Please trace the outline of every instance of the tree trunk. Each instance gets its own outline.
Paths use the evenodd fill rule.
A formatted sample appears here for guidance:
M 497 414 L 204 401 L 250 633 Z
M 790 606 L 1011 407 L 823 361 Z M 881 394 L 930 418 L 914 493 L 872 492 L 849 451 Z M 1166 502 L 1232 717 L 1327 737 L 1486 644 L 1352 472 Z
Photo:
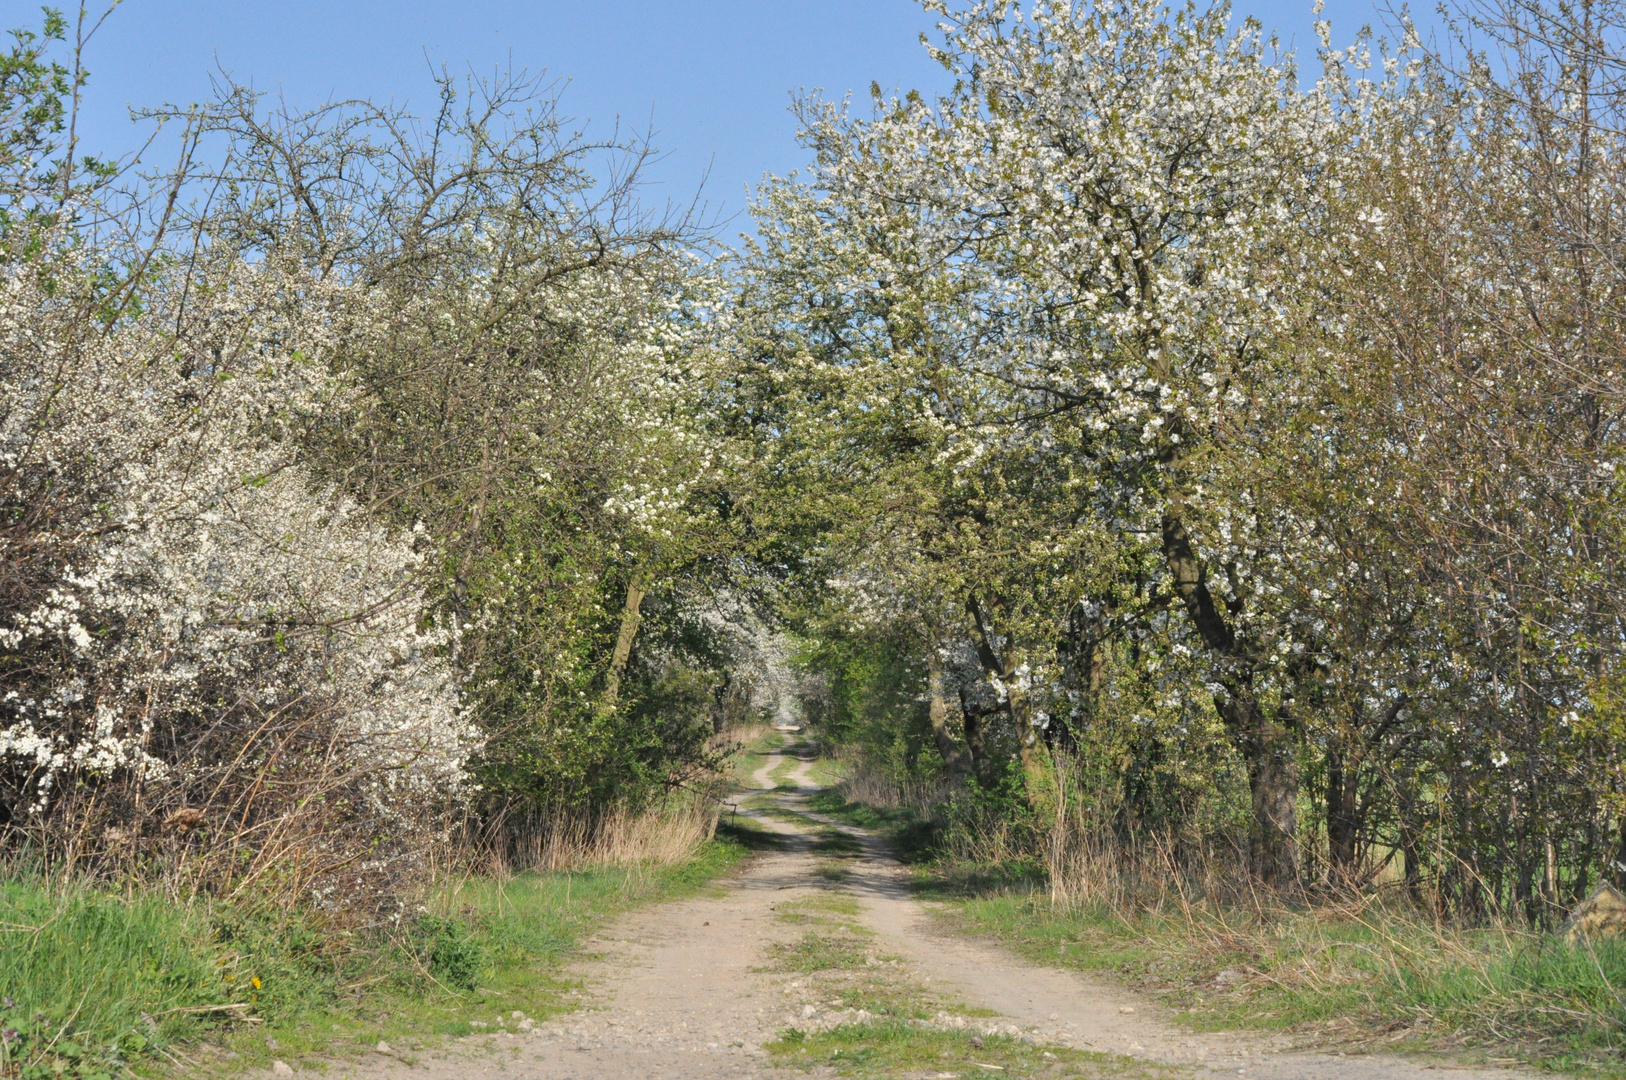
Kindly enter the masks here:
M 1239 734 L 1238 743 L 1248 767 L 1252 810 L 1249 844 L 1251 870 L 1266 886 L 1287 887 L 1298 881 L 1297 804 L 1300 777 L 1294 742 L 1284 725 L 1262 708 L 1246 684 L 1227 686 L 1228 693 L 1219 710 L 1231 730 Z
M 1333 888 L 1348 889 L 1355 887 L 1359 854 L 1359 838 L 1363 823 L 1359 795 L 1360 759 L 1347 760 L 1342 746 L 1335 740 L 1328 746 L 1327 755 L 1326 815 L 1330 877 Z
M 949 716 L 950 708 L 946 698 L 943 665 L 939 650 L 933 647 L 928 656 L 929 688 L 929 715 L 933 736 L 940 755 L 950 775 L 960 779 L 969 771 L 966 755 L 956 742 L 949 728 Z
M 1163 554 L 1179 596 L 1210 653 L 1224 664 L 1225 672 L 1218 680 L 1225 690 L 1215 705 L 1248 768 L 1252 800 L 1250 855 L 1253 872 L 1266 884 L 1281 888 L 1298 882 L 1296 819 L 1299 776 L 1295 736 L 1285 723 L 1285 712 L 1279 709 L 1274 716 L 1258 700 L 1253 688 L 1254 661 L 1229 624 L 1234 613 L 1221 606 L 1208 588 L 1206 570 L 1178 513 L 1179 503 L 1172 503 L 1161 524 Z
M 1408 780 L 1398 785 L 1396 789 L 1399 814 L 1399 837 L 1403 863 L 1403 882 L 1408 897 L 1414 904 L 1422 905 L 1422 889 L 1421 828 L 1417 818 L 1417 801 L 1412 783 Z
M 998 776 L 988 755 L 986 714 L 977 703 L 969 699 L 962 684 L 959 693 L 967 755 L 972 773 L 980 785 L 991 788 L 996 782 Z
M 641 605 L 646 593 L 646 584 L 641 572 L 629 580 L 618 636 L 606 680 L 604 693 L 600 703 L 600 713 L 607 715 L 614 712 L 618 704 L 621 681 L 637 633 L 641 625 Z
M 1048 780 L 1039 749 L 1039 733 L 1034 724 L 1027 692 L 1022 682 L 1020 654 L 1009 637 L 1002 643 L 998 642 L 975 595 L 971 593 L 966 601 L 968 620 L 977 654 L 989 679 L 999 691 L 1003 709 L 1007 714 L 1019 741 L 1019 755 L 1030 800 L 1038 787 L 1042 787 Z

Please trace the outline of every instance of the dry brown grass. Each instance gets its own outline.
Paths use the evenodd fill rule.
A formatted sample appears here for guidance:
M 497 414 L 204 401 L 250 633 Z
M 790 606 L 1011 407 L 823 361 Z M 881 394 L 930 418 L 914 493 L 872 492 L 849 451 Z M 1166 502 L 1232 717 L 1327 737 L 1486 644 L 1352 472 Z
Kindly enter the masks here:
M 98 783 L 66 784 L 47 814 L 20 817 L 0 828 L 0 849 L 9 860 L 31 866 L 58 880 L 142 885 L 183 903 L 206 898 L 284 908 L 311 906 L 335 923 L 362 924 L 387 921 L 438 873 L 437 861 L 457 858 L 456 824 L 462 808 L 454 796 L 425 795 L 414 800 L 390 794 L 403 765 L 365 737 L 351 733 L 332 709 L 312 708 L 219 723 L 168 756 L 184 763 L 163 778 L 144 780 L 123 773 Z
M 710 752 L 724 754 L 736 752 L 743 748 L 756 745 L 768 735 L 776 730 L 772 725 L 764 723 L 753 723 L 728 727 L 708 740 L 707 748 Z
M 845 775 L 833 787 L 845 802 L 856 803 L 888 811 L 906 810 L 928 818 L 933 808 L 946 797 L 946 786 L 941 783 L 899 783 L 859 757 L 846 755 L 838 750 L 834 757 L 843 765 Z
M 715 836 L 721 806 L 710 794 L 682 792 L 655 806 L 639 810 L 617 807 L 597 815 L 559 814 L 518 822 L 510 820 L 497 830 L 487 830 L 488 840 L 478 845 L 478 863 L 485 872 L 500 878 L 527 871 L 553 871 L 622 866 L 673 866 L 692 859 L 699 847 Z

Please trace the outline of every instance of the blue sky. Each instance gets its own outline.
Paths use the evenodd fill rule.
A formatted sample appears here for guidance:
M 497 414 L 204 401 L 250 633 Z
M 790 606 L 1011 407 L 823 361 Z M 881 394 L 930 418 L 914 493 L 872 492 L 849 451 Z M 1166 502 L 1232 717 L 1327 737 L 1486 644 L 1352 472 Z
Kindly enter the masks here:
M 125 0 L 90 46 L 87 65 L 93 73 L 82 125 L 86 152 L 118 152 L 137 144 L 127 106 L 193 102 L 205 97 L 216 62 L 237 78 L 306 105 L 334 97 L 367 96 L 427 108 L 432 102 L 428 62 L 487 70 L 510 63 L 568 81 L 564 110 L 604 131 L 617 120 L 641 128 L 652 123 L 667 157 L 654 170 L 653 198 L 687 199 L 710 168 L 705 194 L 715 212 L 743 214 L 746 188 L 767 172 L 785 173 L 803 162 L 787 107 L 792 90 L 817 87 L 836 97 L 851 91 L 861 99 L 873 79 L 886 88 L 933 90 L 945 85 L 946 74 L 928 59 L 917 40 L 934 22 L 913 0 L 467 0 L 455 4 L 428 0 Z M 1308 0 L 1243 0 L 1236 10 L 1256 15 L 1311 56 L 1314 44 Z M 1375 17 L 1371 0 L 1327 0 L 1339 39 Z M 38 4 L 0 0 L 0 28 L 38 23 Z M 726 231 L 748 228 L 742 214 Z

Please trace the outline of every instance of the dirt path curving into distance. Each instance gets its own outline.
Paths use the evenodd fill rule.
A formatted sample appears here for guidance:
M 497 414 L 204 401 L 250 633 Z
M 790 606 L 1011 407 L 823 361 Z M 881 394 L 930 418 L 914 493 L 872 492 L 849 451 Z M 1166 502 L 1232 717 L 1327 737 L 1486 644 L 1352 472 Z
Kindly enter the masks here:
M 1195 1034 L 1175 1026 L 1154 1000 L 1072 972 L 1032 964 L 992 945 L 966 938 L 942 926 L 909 892 L 904 872 L 872 835 L 805 811 L 813 751 L 795 742 L 769 758 L 751 779 L 762 790 L 787 754 L 800 759 L 774 797 L 780 805 L 858 838 L 863 850 L 839 884 L 820 877 L 808 830 L 780 817 L 744 809 L 738 812 L 787 837 L 786 850 L 760 855 L 722 884 L 720 893 L 634 912 L 590 941 L 573 970 L 586 986 L 582 1009 L 523 1032 L 470 1036 L 433 1053 L 418 1055 L 377 1054 L 372 1060 L 333 1066 L 327 1073 L 364 1080 L 726 1080 L 833 1076 L 832 1071 L 776 1067 L 762 1047 L 821 1008 L 798 978 L 764 971 L 769 948 L 793 940 L 799 931 L 774 917 L 778 906 L 838 889 L 860 901 L 862 921 L 889 951 L 905 958 L 914 976 L 967 1002 L 998 1013 L 995 1024 L 1013 1024 L 1039 1043 L 1114 1053 L 1175 1068 L 1200 1080 L 1225 1076 L 1261 1080 L 1431 1080 L 1438 1066 L 1394 1056 L 1292 1053 L 1285 1038 L 1249 1033 Z M 1488 1068 L 1446 1066 L 1466 1080 L 1516 1080 L 1532 1075 Z

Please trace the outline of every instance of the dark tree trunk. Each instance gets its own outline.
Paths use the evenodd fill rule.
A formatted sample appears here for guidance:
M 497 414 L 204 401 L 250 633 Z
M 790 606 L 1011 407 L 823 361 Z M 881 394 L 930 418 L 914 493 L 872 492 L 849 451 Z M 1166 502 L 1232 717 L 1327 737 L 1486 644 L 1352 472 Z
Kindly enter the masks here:
M 1325 798 L 1330 883 L 1337 889 L 1348 889 L 1356 884 L 1354 880 L 1358 856 L 1358 838 L 1361 826 L 1358 802 L 1358 763 L 1347 769 L 1343 749 L 1336 742 L 1329 746 L 1326 757 L 1327 780 Z
M 1281 709 L 1274 714 L 1260 703 L 1252 687 L 1255 662 L 1230 625 L 1236 613 L 1219 605 L 1208 586 L 1206 566 L 1197 554 L 1175 505 L 1163 516 L 1161 532 L 1164 557 L 1178 594 L 1205 644 L 1222 669 L 1217 680 L 1224 690 L 1215 703 L 1232 739 L 1247 764 L 1252 800 L 1250 855 L 1253 871 L 1264 884 L 1283 888 L 1298 882 L 1297 811 L 1299 780 L 1296 737 Z
M 1069 617 L 1067 648 L 1069 663 L 1069 681 L 1079 694 L 1079 703 L 1074 715 L 1083 731 L 1092 728 L 1098 715 L 1100 698 L 1106 682 L 1106 651 L 1101 640 L 1095 635 L 1093 627 L 1076 611 Z M 1057 716 L 1046 730 L 1046 740 L 1053 750 L 1076 751 L 1078 743 L 1078 731 L 1066 720 Z
M 1422 904 L 1422 876 L 1423 870 L 1420 847 L 1421 828 L 1417 818 L 1417 802 L 1414 788 L 1409 780 L 1397 785 L 1399 817 L 1399 838 L 1403 863 L 1403 875 L 1406 892 L 1414 904 Z
M 1032 796 L 1032 782 L 1039 770 L 1039 734 L 1034 725 L 1026 690 L 1020 685 L 1021 662 L 1014 642 L 1008 636 L 1001 642 L 976 597 L 973 593 L 968 597 L 966 606 L 969 626 L 977 655 L 989 680 L 999 689 L 1000 707 L 1007 715 L 1019 742 L 1019 752 L 1024 774 L 1030 782 L 1029 793 Z
M 1325 795 L 1330 877 L 1334 888 L 1353 889 L 1364 885 L 1368 849 L 1364 840 L 1370 808 L 1369 798 L 1363 796 L 1364 783 L 1373 777 L 1371 762 L 1383 762 L 1383 748 L 1388 741 L 1391 755 L 1396 744 L 1388 740 L 1407 705 L 1409 696 L 1401 692 L 1375 717 L 1360 703 L 1351 708 L 1347 730 L 1330 738 L 1326 754 L 1327 782 Z M 1401 829 L 1403 836 L 1409 827 L 1403 811 Z
M 987 745 L 987 714 L 980 704 L 969 697 L 963 685 L 959 692 L 967 754 L 972 773 L 982 786 L 991 787 L 998 781 L 997 771 L 989 755 Z
M 935 647 L 928 655 L 929 689 L 929 717 L 935 744 L 949 774 L 957 778 L 962 777 L 970 770 L 966 753 L 955 740 L 949 726 L 950 706 L 946 697 L 942 657 Z
M 1287 887 L 1298 881 L 1297 806 L 1300 779 L 1295 741 L 1288 729 L 1258 703 L 1250 688 L 1244 684 L 1231 687 L 1218 708 L 1229 729 L 1238 734 L 1237 740 L 1248 767 L 1252 814 L 1249 849 L 1252 871 L 1263 883 L 1276 887 Z

